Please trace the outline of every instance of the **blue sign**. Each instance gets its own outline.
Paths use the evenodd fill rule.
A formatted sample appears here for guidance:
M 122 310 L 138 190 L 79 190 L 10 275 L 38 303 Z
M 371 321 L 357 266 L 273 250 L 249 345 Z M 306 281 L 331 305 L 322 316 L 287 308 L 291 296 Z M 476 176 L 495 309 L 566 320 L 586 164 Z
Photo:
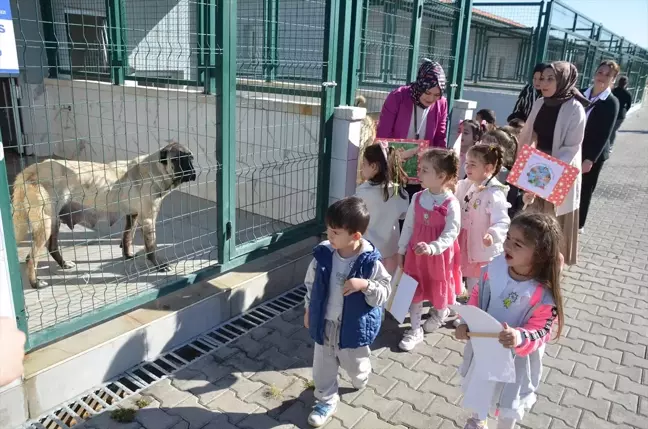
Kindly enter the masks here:
M 19 74 L 19 69 L 14 30 L 12 19 L 11 8 L 9 0 L 0 0 L 0 74 Z

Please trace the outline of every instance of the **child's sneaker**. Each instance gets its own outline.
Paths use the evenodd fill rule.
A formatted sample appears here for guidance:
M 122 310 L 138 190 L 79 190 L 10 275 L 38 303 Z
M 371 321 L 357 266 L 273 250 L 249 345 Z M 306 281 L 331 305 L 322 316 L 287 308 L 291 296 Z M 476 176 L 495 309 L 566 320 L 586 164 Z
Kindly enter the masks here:
M 313 410 L 308 417 L 308 422 L 311 426 L 316 427 L 320 427 L 327 423 L 336 411 L 336 405 L 331 405 L 319 402 L 314 406 Z
M 475 418 L 469 418 L 465 426 L 464 425 L 464 429 L 488 429 L 487 426 L 487 420 L 479 420 Z
M 399 348 L 404 351 L 411 351 L 419 344 L 424 341 L 424 334 L 423 329 L 420 328 L 416 330 L 411 330 L 406 331 L 400 343 L 399 344 Z
M 423 325 L 423 329 L 426 333 L 430 333 L 434 332 L 446 323 L 446 319 L 449 313 L 449 309 L 446 309 L 439 312 L 439 311 L 432 309 L 430 317 L 426 321 Z

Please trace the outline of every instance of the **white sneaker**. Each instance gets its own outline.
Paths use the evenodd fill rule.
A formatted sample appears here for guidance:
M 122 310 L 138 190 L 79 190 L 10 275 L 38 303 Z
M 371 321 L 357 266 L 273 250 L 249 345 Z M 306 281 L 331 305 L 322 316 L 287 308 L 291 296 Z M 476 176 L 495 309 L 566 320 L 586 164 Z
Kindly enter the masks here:
M 317 402 L 312 411 L 308 417 L 308 422 L 311 426 L 316 427 L 320 427 L 327 423 L 336 411 L 336 405 L 331 405 L 320 402 Z
M 581 228 L 578 230 L 579 234 L 583 234 L 585 232 L 585 228 L 583 228 L 585 227 Z
M 426 333 L 430 333 L 434 332 L 438 329 L 445 324 L 446 320 L 449 316 L 449 310 L 447 307 L 444 311 L 438 312 L 434 309 L 431 310 L 431 314 L 430 316 L 423 325 L 423 329 Z
M 400 343 L 399 344 L 399 348 L 404 351 L 411 351 L 419 344 L 424 341 L 424 334 L 423 329 L 419 328 L 418 330 L 411 330 L 406 331 Z

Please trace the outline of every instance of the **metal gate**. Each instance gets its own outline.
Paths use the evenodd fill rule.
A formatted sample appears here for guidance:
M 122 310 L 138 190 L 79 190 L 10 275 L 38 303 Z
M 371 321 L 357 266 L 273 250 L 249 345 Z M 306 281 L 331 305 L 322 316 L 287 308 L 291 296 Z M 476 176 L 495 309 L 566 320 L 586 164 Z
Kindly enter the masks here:
M 312 0 L 253 1 L 249 0 L 42 0 L 15 4 L 13 20 L 21 66 L 20 91 L 22 106 L 0 106 L 3 116 L 18 115 L 25 126 L 14 142 L 4 142 L 4 158 L 0 162 L 0 197 L 14 301 L 19 327 L 28 333 L 28 349 L 38 347 L 129 310 L 178 289 L 321 231 L 323 214 L 328 201 L 328 153 L 335 92 L 336 19 L 340 1 Z M 92 174 L 103 177 L 114 168 L 104 164 L 154 153 L 148 164 L 159 165 L 160 149 L 173 139 L 193 151 L 196 180 L 185 183 L 166 197 L 155 220 L 158 262 L 167 262 L 172 270 L 162 273 L 148 258 L 142 233 L 135 232 L 134 257 L 125 261 L 120 246 L 128 212 L 110 216 L 108 206 L 72 207 L 78 225 L 61 226 L 58 240 L 63 258 L 77 265 L 63 270 L 42 247 L 36 273 L 48 285 L 36 290 L 27 282 L 25 258 L 34 242 L 30 235 L 16 244 L 9 209 L 16 175 L 31 164 L 52 158 L 74 170 L 80 161 L 93 163 Z M 53 180 L 69 181 L 76 173 L 41 170 L 34 185 L 45 185 Z M 138 203 L 152 196 L 143 191 L 127 194 Z M 41 202 L 42 209 L 56 204 L 58 195 Z M 82 204 L 86 194 L 72 196 Z

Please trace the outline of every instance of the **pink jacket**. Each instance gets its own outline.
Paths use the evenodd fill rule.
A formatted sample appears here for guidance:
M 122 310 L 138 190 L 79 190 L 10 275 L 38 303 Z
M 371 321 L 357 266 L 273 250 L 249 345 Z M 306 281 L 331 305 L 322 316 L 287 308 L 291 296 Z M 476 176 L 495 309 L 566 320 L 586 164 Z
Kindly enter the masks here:
M 495 257 L 503 252 L 503 246 L 510 224 L 508 209 L 510 205 L 507 200 L 508 187 L 500 183 L 498 179 L 494 178 L 482 189 L 467 179 L 460 180 L 457 185 L 456 196 L 460 203 L 462 216 L 461 223 L 462 232 L 467 234 L 468 249 L 466 249 L 470 264 L 475 263 L 489 262 Z M 488 232 L 493 238 L 493 245 L 486 247 L 483 243 L 483 238 Z
M 549 341 L 553 325 L 557 317 L 555 306 L 546 304 L 538 307 L 524 326 L 516 328 L 521 334 L 522 341 L 514 350 L 515 354 L 523 357 L 529 355 Z M 475 285 L 467 305 L 479 306 L 479 285 Z M 531 306 L 536 306 L 542 297 L 542 286 L 539 286 L 530 303 Z
M 383 105 L 381 112 L 377 130 L 377 138 L 406 139 L 408 136 L 414 110 L 414 105 L 411 95 L 411 91 L 409 86 L 403 86 L 391 92 L 387 97 Z M 448 111 L 448 107 L 447 100 L 442 97 L 429 109 L 426 124 L 426 135 L 420 139 L 430 140 L 430 147 L 439 147 L 446 148 L 446 131 Z

